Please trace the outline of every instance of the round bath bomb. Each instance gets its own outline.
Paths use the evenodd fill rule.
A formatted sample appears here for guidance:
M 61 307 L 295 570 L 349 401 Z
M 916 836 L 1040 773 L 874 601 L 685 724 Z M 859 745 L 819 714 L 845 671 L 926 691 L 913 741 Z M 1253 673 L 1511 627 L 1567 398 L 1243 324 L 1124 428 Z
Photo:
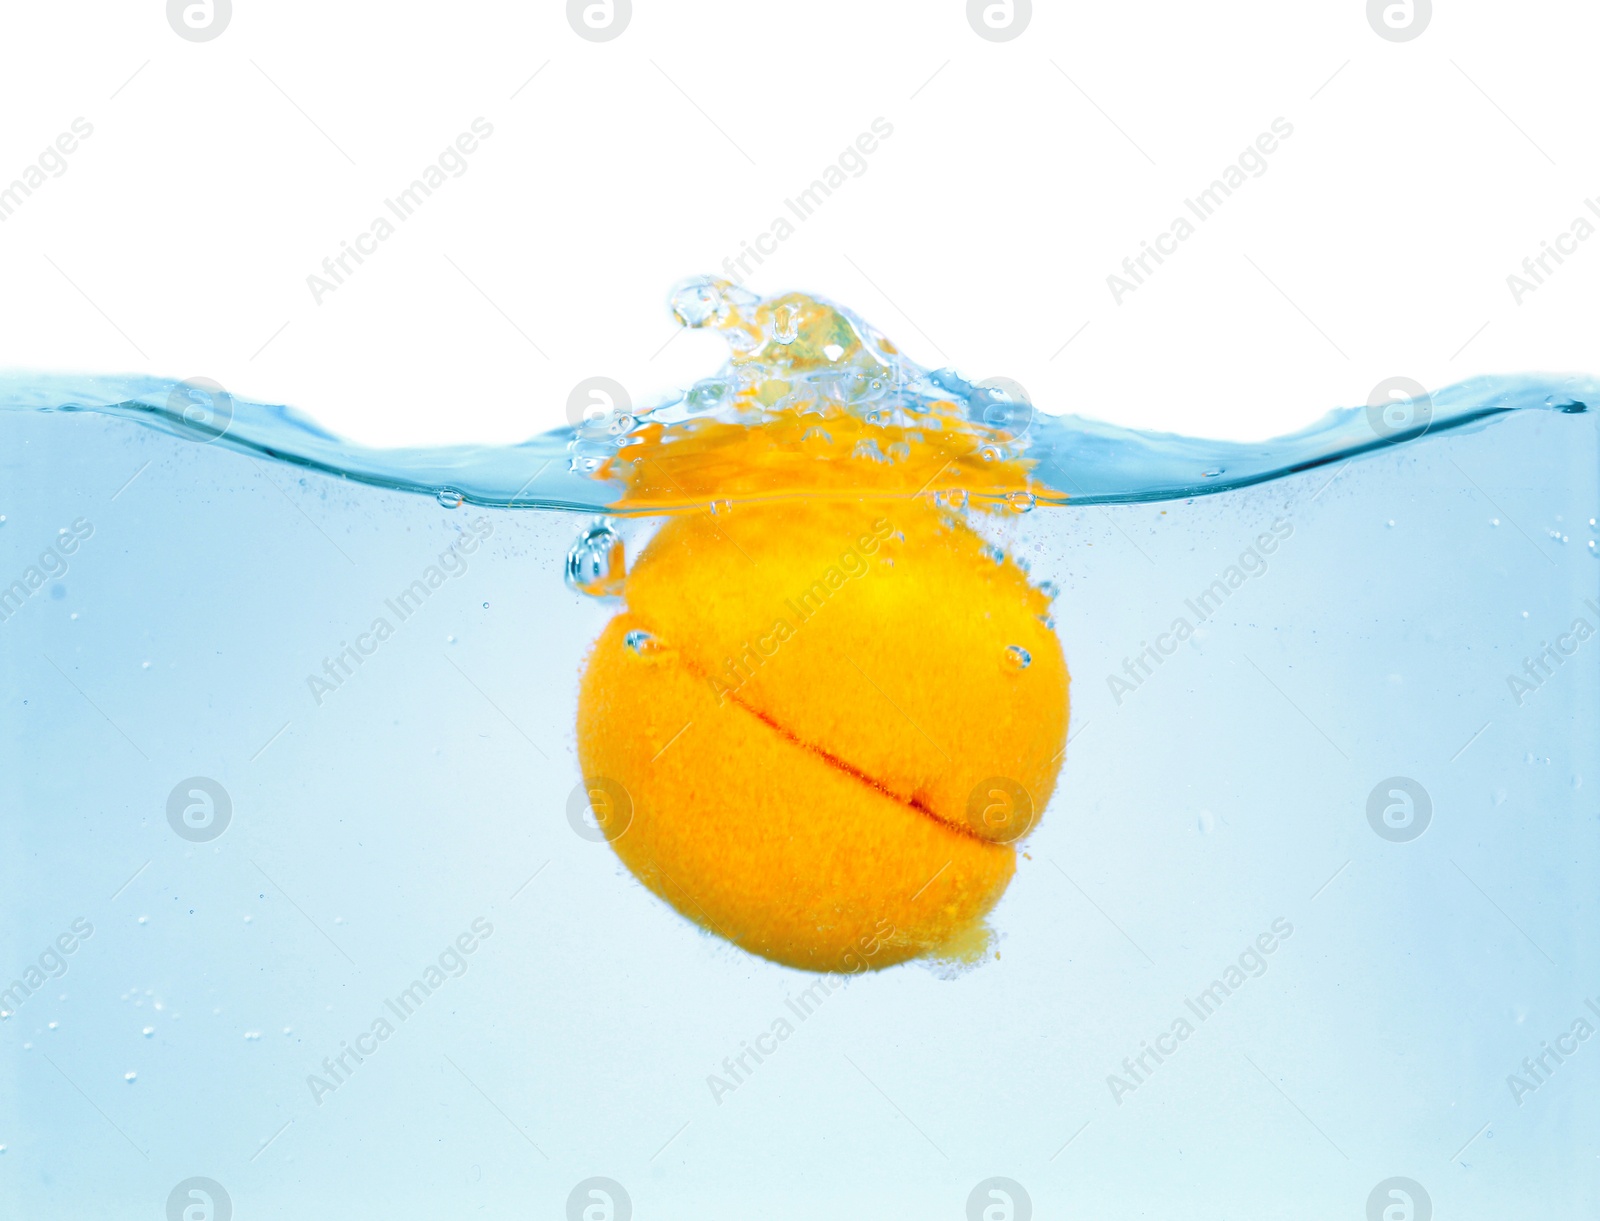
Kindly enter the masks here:
M 987 943 L 983 920 L 1015 872 L 1014 842 L 1033 829 L 1055 786 L 1068 718 L 1068 676 L 1059 643 L 1045 621 L 1048 600 L 1017 567 L 961 522 L 916 500 L 877 502 L 785 502 L 673 517 L 662 526 L 625 581 L 626 610 L 610 622 L 592 649 L 579 690 L 578 747 L 586 788 L 605 809 L 599 821 L 613 848 L 642 883 L 691 920 L 754 953 L 800 969 L 849 972 L 880 968 L 925 953 L 974 958 Z

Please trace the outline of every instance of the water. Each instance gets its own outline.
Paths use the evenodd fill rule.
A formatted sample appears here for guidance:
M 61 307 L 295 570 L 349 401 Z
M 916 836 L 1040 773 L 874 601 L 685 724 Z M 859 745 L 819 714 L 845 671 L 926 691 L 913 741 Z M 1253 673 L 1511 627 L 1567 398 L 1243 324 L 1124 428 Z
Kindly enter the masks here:
M 1421 1189 L 1437 1217 L 1594 1214 L 1600 967 L 1594 941 L 1600 601 L 1595 384 L 1571 379 L 1478 380 L 1390 410 L 1353 409 L 1267 445 L 1219 445 L 1034 414 L 1025 392 L 916 371 L 856 320 L 788 298 L 760 310 L 701 285 L 677 303 L 686 321 L 749 330 L 724 374 L 657 408 L 504 449 L 374 452 L 347 445 L 287 411 L 153 382 L 12 377 L 0 385 L 0 582 L 40 577 L 3 620 L 0 905 L 0 1217 L 168 1217 L 223 1192 L 237 1216 L 573 1216 L 625 1195 L 636 1217 L 1001 1216 L 1021 1185 L 1036 1216 L 1369 1217 Z M 1073 675 L 1070 744 L 1054 799 L 1025 841 L 978 965 L 917 961 L 844 979 L 780 967 L 688 922 L 635 880 L 582 807 L 574 725 L 583 662 L 666 508 L 759 522 L 753 502 L 842 492 L 945 506 L 1054 596 L 1047 613 Z M 994 673 L 1025 680 L 1046 663 L 1027 649 L 995 657 Z M 819 318 L 860 341 L 819 359 Z

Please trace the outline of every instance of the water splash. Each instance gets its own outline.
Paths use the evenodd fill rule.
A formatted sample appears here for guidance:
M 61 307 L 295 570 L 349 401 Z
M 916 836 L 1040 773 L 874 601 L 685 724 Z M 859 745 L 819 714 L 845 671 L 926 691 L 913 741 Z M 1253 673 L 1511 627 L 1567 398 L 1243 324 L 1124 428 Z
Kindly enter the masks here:
M 925 370 L 903 356 L 892 342 L 849 311 L 796 292 L 763 300 L 724 281 L 703 277 L 683 284 L 671 297 L 671 311 L 685 327 L 719 331 L 728 344 L 730 360 L 719 373 L 652 407 L 636 408 L 615 428 L 576 427 L 547 433 L 517 445 L 371 449 L 340 439 L 289 407 L 233 398 L 226 428 L 198 431 L 185 413 L 185 383 L 154 378 L 0 373 L 0 410 L 98 413 L 127 419 L 180 436 L 354 481 L 426 495 L 451 508 L 461 504 L 620 513 L 702 510 L 708 503 L 791 495 L 928 496 L 953 509 L 985 506 L 1014 512 L 1048 506 L 1158 501 L 1214 494 L 1444 433 L 1485 426 L 1498 417 L 1521 411 L 1581 412 L 1600 399 L 1600 380 L 1579 376 L 1478 378 L 1432 393 L 1430 411 L 1405 430 L 1374 423 L 1368 407 L 1336 409 L 1308 429 L 1269 441 L 1242 444 L 1135 431 L 1076 416 L 1038 412 L 1022 387 L 1002 377 L 971 383 L 950 370 Z

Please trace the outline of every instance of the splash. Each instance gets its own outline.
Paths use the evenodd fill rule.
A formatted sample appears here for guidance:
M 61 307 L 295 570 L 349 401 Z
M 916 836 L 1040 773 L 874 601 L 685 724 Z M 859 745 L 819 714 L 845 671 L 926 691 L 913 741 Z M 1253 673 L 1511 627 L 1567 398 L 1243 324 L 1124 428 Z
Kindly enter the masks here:
M 575 446 L 599 476 L 621 481 L 626 489 L 614 508 L 634 512 L 665 512 L 718 500 L 772 500 L 843 495 L 856 500 L 929 495 L 938 500 L 1017 510 L 1066 500 L 1062 492 L 1032 477 L 1039 460 L 1027 451 L 1034 410 L 1021 386 L 999 378 L 973 385 L 950 373 L 926 371 L 905 358 L 891 341 L 846 310 L 797 292 L 763 300 L 721 279 L 699 279 L 682 286 L 672 297 L 672 311 L 684 327 L 718 330 L 729 345 L 730 360 L 719 376 L 700 382 L 676 402 L 641 416 L 623 435 L 601 441 L 595 453 L 581 438 Z M 614 432 L 599 420 L 588 431 Z
M 1478 428 L 1514 412 L 1581 412 L 1600 399 L 1600 380 L 1583 376 L 1482 377 L 1434 391 L 1411 426 L 1394 427 L 1367 407 L 1338 408 L 1302 431 L 1264 442 L 1236 443 L 1125 429 L 1075 415 L 1038 412 L 1022 387 L 1006 379 L 968 380 L 949 370 L 925 370 L 852 312 L 798 292 L 764 299 L 709 276 L 687 282 L 670 299 L 681 325 L 718 331 L 729 344 L 729 362 L 715 375 L 649 408 L 585 420 L 516 445 L 374 449 L 340 439 L 290 407 L 227 396 L 223 417 L 195 413 L 194 383 L 147 377 L 0 374 L 0 410 L 98 413 L 356 482 L 425 495 L 452 509 L 462 505 L 638 514 L 704 508 L 717 502 L 811 497 L 864 499 L 926 496 L 952 508 L 972 504 L 1004 512 L 1047 506 L 1150 502 L 1207 495 L 1257 484 L 1402 443 Z

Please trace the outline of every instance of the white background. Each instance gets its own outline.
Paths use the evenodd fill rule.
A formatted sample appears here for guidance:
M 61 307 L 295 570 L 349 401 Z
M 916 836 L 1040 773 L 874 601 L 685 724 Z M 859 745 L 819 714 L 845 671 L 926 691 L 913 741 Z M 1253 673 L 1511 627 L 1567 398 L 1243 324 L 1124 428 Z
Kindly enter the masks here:
M 1040 3 L 1015 39 L 980 39 L 960 2 L 791 4 L 638 0 L 621 36 L 599 44 L 578 37 L 561 3 L 389 4 L 237 3 L 221 35 L 198 44 L 178 37 L 157 0 L 7 5 L 0 19 L 0 190 L 81 116 L 95 133 L 0 225 L 0 367 L 214 377 L 239 395 L 296 404 L 333 430 L 373 444 L 519 439 L 563 423 L 568 391 L 590 375 L 618 378 L 639 402 L 656 401 L 721 363 L 716 339 L 675 333 L 664 303 L 674 281 L 721 268 L 880 115 L 894 133 L 748 282 L 761 293 L 804 288 L 853 307 L 925 363 L 1021 380 L 1041 408 L 1196 434 L 1259 438 L 1304 426 L 1331 406 L 1364 403 L 1377 381 L 1405 375 L 1433 388 L 1483 372 L 1600 371 L 1593 340 L 1600 239 L 1587 242 L 1519 305 L 1505 279 L 1600 197 L 1593 82 L 1600 13 L 1592 3 L 1441 3 L 1420 36 L 1399 44 L 1377 36 L 1360 1 L 1157 5 Z M 1147 283 L 1117 304 L 1105 281 L 1281 115 L 1295 134 Z M 306 281 L 480 115 L 495 132 L 397 234 L 319 305 Z

